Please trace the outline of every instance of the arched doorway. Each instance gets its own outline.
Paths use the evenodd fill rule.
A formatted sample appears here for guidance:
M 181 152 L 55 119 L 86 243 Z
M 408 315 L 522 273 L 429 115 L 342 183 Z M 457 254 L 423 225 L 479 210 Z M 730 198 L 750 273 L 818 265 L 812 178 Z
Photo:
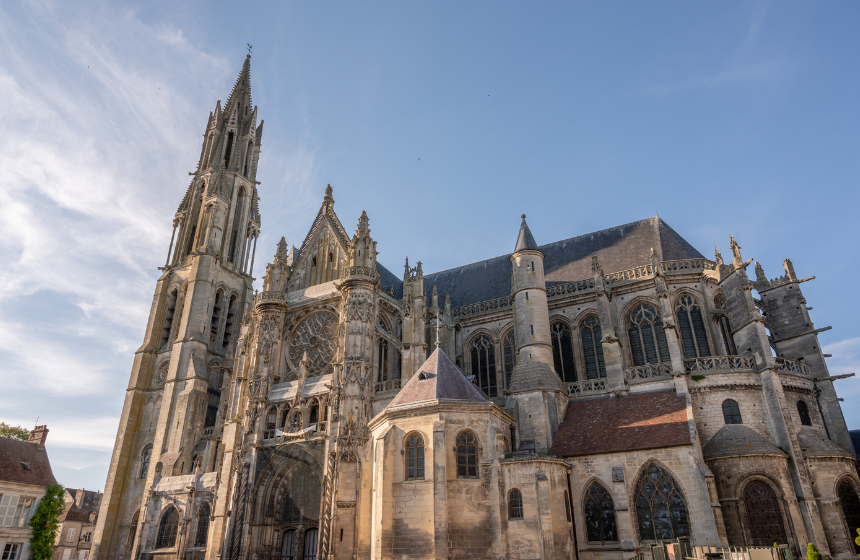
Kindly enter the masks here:
M 855 553 L 860 553 L 860 549 L 855 540 L 858 537 L 857 530 L 860 526 L 860 497 L 857 492 L 847 480 L 843 480 L 839 485 L 837 492 L 845 520 L 848 527 L 849 538 L 854 547 Z
M 770 486 L 761 481 L 757 480 L 747 485 L 744 491 L 744 505 L 751 539 L 748 545 L 757 546 L 773 546 L 774 543 L 787 544 L 782 516 L 776 495 Z

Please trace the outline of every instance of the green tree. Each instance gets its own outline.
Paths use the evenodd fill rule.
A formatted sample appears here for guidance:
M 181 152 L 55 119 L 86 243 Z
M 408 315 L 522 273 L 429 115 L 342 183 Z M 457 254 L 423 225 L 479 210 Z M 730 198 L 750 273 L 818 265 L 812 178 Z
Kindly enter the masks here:
M 816 546 L 812 543 L 809 543 L 807 550 L 807 560 L 823 560 L 823 556 L 818 550 Z
M 0 437 L 12 438 L 24 441 L 28 441 L 30 436 L 30 431 L 22 427 L 9 425 L 4 422 L 0 422 Z
M 54 484 L 48 487 L 45 495 L 39 504 L 30 522 L 33 532 L 30 543 L 33 560 L 49 560 L 53 554 L 53 549 L 59 527 L 58 518 L 64 508 L 64 488 L 59 484 Z

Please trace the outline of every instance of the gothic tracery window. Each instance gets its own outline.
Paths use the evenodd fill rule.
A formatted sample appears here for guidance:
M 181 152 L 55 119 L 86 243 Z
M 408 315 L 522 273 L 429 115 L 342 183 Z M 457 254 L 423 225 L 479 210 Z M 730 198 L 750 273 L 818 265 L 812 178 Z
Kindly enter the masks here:
M 683 295 L 675 308 L 685 356 L 688 360 L 700 357 L 706 357 L 711 355 L 701 308 L 694 298 L 688 295 Z
M 295 560 L 296 530 L 289 530 L 284 532 L 283 536 L 282 547 L 281 560 Z
M 306 350 L 310 361 L 309 374 L 315 374 L 322 371 L 325 367 L 331 363 L 336 344 L 335 337 L 338 319 L 334 313 L 327 311 L 318 311 L 305 318 L 293 332 L 290 341 L 290 358 L 295 365 L 302 357 Z
M 150 444 L 143 449 L 141 456 L 141 459 L 139 472 L 138 477 L 140 479 L 144 479 L 147 477 L 151 459 L 152 449 L 152 445 Z
M 175 544 L 178 526 L 178 513 L 175 507 L 170 506 L 167 511 L 162 517 L 158 529 L 155 549 L 174 547 Z
M 586 318 L 580 325 L 580 331 L 587 379 L 606 378 L 606 371 L 602 343 L 601 345 L 602 335 L 600 323 L 598 317 L 592 315 Z
M 715 320 L 722 337 L 726 353 L 729 355 L 736 355 L 738 354 L 736 346 L 733 338 L 729 321 L 727 317 L 723 315 L 717 315 Z
M 755 480 L 746 486 L 743 494 L 744 502 L 751 540 L 750 545 L 755 546 L 770 546 L 774 543 L 785 544 L 786 540 L 782 516 L 779 508 L 778 499 L 772 488 L 760 480 Z
M 587 537 L 588 541 L 601 543 L 618 541 L 618 537 L 615 513 L 614 502 L 608 491 L 599 483 L 595 481 L 587 489 L 584 507 Z
M 222 349 L 226 349 L 230 344 L 232 337 L 233 327 L 235 320 L 235 315 L 237 296 L 235 295 L 230 296 L 222 339 Z
M 205 501 L 204 504 L 199 508 L 197 516 L 198 517 L 197 524 L 197 528 L 195 536 L 195 542 L 194 546 L 199 547 L 204 547 L 207 545 L 207 541 L 210 518 L 210 505 Z
M 166 345 L 169 341 L 177 303 L 178 293 L 178 289 L 173 289 L 168 297 L 167 306 L 165 312 L 165 316 L 162 334 L 161 345 Z
M 425 450 L 423 436 L 417 433 L 411 433 L 406 440 L 406 471 L 405 476 L 406 480 L 420 480 L 424 479 L 424 456 Z
M 850 540 L 854 541 L 854 549 L 855 553 L 860 553 L 860 544 L 856 540 L 856 529 L 860 527 L 860 497 L 857 491 L 847 479 L 843 479 L 838 486 L 837 492 L 844 518 L 849 529 Z
M 628 332 L 634 365 L 639 366 L 651 363 L 668 362 L 669 358 L 668 346 L 661 317 L 653 307 L 647 304 L 640 304 L 631 314 L 628 326 Z
M 221 310 L 223 303 L 223 291 L 219 289 L 216 293 L 214 301 L 210 324 L 210 342 L 214 343 L 216 341 L 220 324 Z
M 491 397 L 497 396 L 496 364 L 495 355 L 495 347 L 491 340 L 485 335 L 481 335 L 472 343 L 471 356 L 471 373 L 477 377 L 479 386 L 485 393 Z
M 523 503 L 521 491 L 517 489 L 512 489 L 509 494 L 508 507 L 509 519 L 523 519 Z
M 722 408 L 724 419 L 726 424 L 742 424 L 742 418 L 738 403 L 732 399 L 726 399 L 722 404 Z
M 556 321 L 551 324 L 550 330 L 552 342 L 554 363 L 556 371 L 561 379 L 566 382 L 576 382 L 576 373 L 573 352 L 571 332 L 567 324 L 561 321 Z
M 318 529 L 312 528 L 305 531 L 304 538 L 304 543 L 303 560 L 317 560 L 317 549 Z
M 512 371 L 515 365 L 516 347 L 514 330 L 512 328 L 506 335 L 503 340 L 503 357 L 506 388 L 510 389 Z
M 126 549 L 130 551 L 133 547 L 135 542 L 139 519 L 140 510 L 137 510 L 132 517 L 126 541 Z
M 651 464 L 642 475 L 637 483 L 634 498 L 640 539 L 644 541 L 670 541 L 683 536 L 690 536 L 690 526 L 685 501 L 677 484 L 671 476 L 660 467 L 655 464 Z
M 458 478 L 477 478 L 477 452 L 476 439 L 473 433 L 466 431 L 459 434 L 457 438 L 457 474 Z

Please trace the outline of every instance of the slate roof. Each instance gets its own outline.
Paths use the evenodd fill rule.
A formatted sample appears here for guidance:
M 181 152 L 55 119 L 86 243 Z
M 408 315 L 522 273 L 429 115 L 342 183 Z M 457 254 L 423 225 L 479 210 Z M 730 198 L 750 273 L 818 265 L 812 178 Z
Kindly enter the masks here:
M 514 251 L 514 253 L 524 250 L 535 250 L 539 248 L 526 222 L 526 215 L 522 214 L 522 221 L 516 245 Z
M 40 446 L 36 443 L 27 442 L 11 438 L 0 437 L 0 480 L 43 486 L 47 486 L 56 483 L 45 448 Z M 29 464 L 29 470 L 25 465 Z
M 394 287 L 394 297 L 399 299 L 402 298 L 403 292 L 402 278 L 399 278 L 378 262 L 376 262 L 376 269 L 380 274 L 380 286 L 387 291 Z
M 836 444 L 827 438 L 824 432 L 810 426 L 805 426 L 798 432 L 797 437 L 802 453 L 805 457 L 845 457 L 854 459 L 856 456 Z
M 102 495 L 100 492 L 94 491 L 81 490 L 70 488 L 65 488 L 66 492 L 71 496 L 72 501 L 69 508 L 62 513 L 57 519 L 61 520 L 89 522 L 90 514 L 99 512 L 98 511 Z M 77 506 L 77 495 L 79 491 L 84 493 L 81 506 Z
M 675 260 L 705 257 L 659 217 L 654 217 L 536 247 L 545 254 L 544 267 L 547 286 L 593 277 L 590 257 L 597 256 L 605 272 L 619 271 L 650 263 L 650 252 L 653 247 L 661 260 Z M 443 271 L 424 275 L 424 281 L 428 296 L 435 284 L 440 295 L 450 294 L 453 306 L 457 307 L 510 295 L 510 253 L 490 259 Z
M 513 369 L 511 377 L 511 383 L 509 391 L 513 393 L 538 389 L 548 389 L 555 390 L 567 393 L 566 385 L 552 369 L 550 366 L 541 362 L 533 362 L 527 361 L 517 363 Z
M 417 371 L 384 410 L 389 411 L 419 403 L 438 401 L 469 401 L 487 403 L 491 402 L 488 398 L 479 388 L 472 384 L 444 352 L 437 348 Z
M 571 401 L 568 405 L 564 420 L 560 425 L 548 454 L 569 457 L 686 445 L 691 443 L 690 434 L 686 411 L 686 398 L 675 394 L 673 390 L 627 394 L 619 397 L 604 397 Z
M 741 424 L 732 424 L 723 426 L 703 447 L 703 458 L 708 459 L 730 456 L 745 455 L 775 455 L 788 456 L 784 452 L 763 436 L 748 426 Z

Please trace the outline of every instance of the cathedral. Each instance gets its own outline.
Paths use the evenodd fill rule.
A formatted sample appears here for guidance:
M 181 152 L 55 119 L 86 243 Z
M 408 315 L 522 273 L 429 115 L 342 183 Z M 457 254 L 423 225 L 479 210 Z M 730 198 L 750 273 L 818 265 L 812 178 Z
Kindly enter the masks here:
M 349 219 L 351 235 L 336 213 L 334 191 L 329 185 L 300 248 L 279 241 L 258 293 L 252 286 L 261 215 L 256 176 L 264 125 L 252 103 L 249 54 L 227 101 L 210 114 L 197 168 L 175 215 L 168 256 L 156 285 L 144 339 L 134 359 L 94 540 L 97 560 L 536 559 L 628 560 L 653 544 L 688 537 L 695 546 L 789 546 L 799 558 L 811 542 L 827 557 L 851 559 L 860 518 L 860 491 L 855 454 L 825 358 L 801 288 L 804 281 L 787 258 L 780 276 L 769 279 L 759 264 L 743 258 L 739 243 L 730 236 L 731 259 L 706 258 L 658 216 L 542 245 L 533 237 L 525 216 L 511 223 L 511 253 L 432 274 L 406 260 L 401 276 L 380 263 L 368 213 Z

